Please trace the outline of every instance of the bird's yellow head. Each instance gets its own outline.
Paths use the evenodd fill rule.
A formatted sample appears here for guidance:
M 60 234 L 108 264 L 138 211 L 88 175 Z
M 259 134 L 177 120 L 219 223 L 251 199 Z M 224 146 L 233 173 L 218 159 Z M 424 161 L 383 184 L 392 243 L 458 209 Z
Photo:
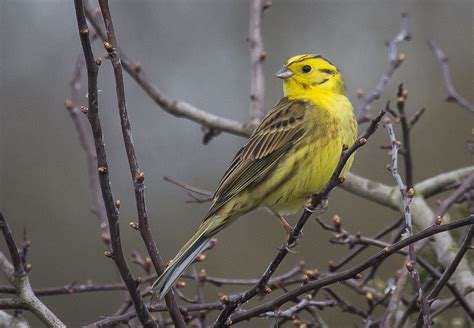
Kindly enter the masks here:
M 292 98 L 296 98 L 307 95 L 309 93 L 317 93 L 322 92 L 345 95 L 346 91 L 344 80 L 338 68 L 326 59 L 319 55 L 311 54 L 306 54 L 291 57 L 281 70 L 274 75 L 283 80 L 283 88 L 285 96 Z

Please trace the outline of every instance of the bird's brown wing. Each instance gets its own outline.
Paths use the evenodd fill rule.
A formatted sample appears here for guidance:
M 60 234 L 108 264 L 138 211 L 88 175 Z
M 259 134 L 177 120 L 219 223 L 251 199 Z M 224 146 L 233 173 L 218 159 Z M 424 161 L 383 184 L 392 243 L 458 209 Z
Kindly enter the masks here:
M 307 109 L 310 104 L 302 100 L 290 100 L 287 98 L 282 98 L 265 117 L 250 138 L 246 145 L 241 148 L 234 158 L 230 166 L 224 175 L 213 197 L 213 202 L 209 211 L 207 218 L 211 216 L 228 201 L 255 181 L 265 177 L 279 162 L 286 153 L 301 138 L 305 131 L 304 116 Z

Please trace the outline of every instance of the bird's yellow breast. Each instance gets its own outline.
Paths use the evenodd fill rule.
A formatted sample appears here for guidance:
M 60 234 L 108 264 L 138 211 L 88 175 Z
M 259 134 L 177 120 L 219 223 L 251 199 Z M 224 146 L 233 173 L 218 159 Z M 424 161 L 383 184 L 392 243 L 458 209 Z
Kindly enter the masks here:
M 261 186 L 262 190 L 272 190 L 263 201 L 264 205 L 271 208 L 283 215 L 293 213 L 301 209 L 312 193 L 320 191 L 327 183 L 333 174 L 341 155 L 343 145 L 352 145 L 356 138 L 357 128 L 350 102 L 345 96 L 332 94 L 327 96 L 319 94 L 316 99 L 308 99 L 315 104 L 309 107 L 306 115 L 306 130 L 305 135 L 285 157 L 273 174 L 267 186 Z M 343 176 L 352 165 L 352 157 L 346 165 L 342 174 Z M 275 185 L 270 186 L 271 182 Z

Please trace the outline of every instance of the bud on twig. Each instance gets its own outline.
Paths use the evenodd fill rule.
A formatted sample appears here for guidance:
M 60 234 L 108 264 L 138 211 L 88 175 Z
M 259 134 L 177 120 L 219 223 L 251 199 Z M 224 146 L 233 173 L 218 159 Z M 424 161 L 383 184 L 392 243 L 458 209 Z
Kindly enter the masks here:
M 71 99 L 65 99 L 64 104 L 64 105 L 67 110 L 71 110 L 73 107 L 73 103 Z
M 112 252 L 108 251 L 104 251 L 104 256 L 109 257 L 107 258 L 112 258 L 113 256 Z
M 137 222 L 129 222 L 129 227 L 135 230 L 139 230 L 139 226 Z

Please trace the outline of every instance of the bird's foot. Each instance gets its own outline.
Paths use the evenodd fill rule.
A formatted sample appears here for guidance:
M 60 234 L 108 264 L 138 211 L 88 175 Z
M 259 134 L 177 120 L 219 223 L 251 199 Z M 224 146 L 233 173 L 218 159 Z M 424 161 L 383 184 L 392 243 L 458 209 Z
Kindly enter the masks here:
M 329 202 L 328 203 L 328 198 L 323 198 L 319 204 L 315 207 L 314 207 L 312 199 L 310 198 L 305 204 L 304 209 L 312 213 L 322 214 L 327 210 Z

